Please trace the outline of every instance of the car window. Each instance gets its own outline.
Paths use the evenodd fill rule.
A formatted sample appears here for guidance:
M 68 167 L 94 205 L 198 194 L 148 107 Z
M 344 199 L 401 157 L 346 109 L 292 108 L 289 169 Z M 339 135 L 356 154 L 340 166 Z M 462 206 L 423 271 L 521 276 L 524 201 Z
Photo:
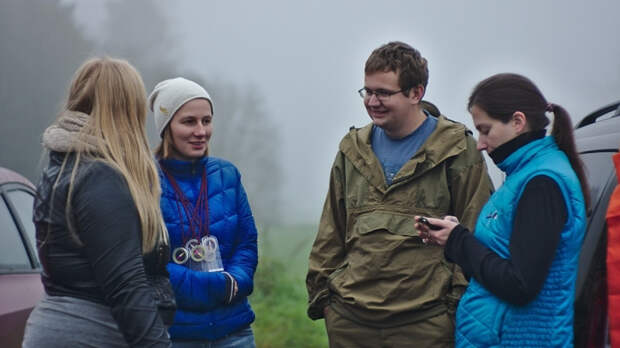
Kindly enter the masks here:
M 29 240 L 30 245 L 33 251 L 36 251 L 36 244 L 35 227 L 33 221 L 32 222 L 34 197 L 31 193 L 23 190 L 18 189 L 7 192 L 7 195 L 16 211 L 21 221 L 23 227 Z M 33 252 L 38 259 L 37 253 Z
M 0 244 L 0 272 L 8 272 L 20 270 L 32 270 L 31 264 L 20 235 L 13 218 L 9 211 L 4 199 L 0 196 L 0 240 L 2 241 Z
M 591 200 L 594 206 L 600 199 L 603 189 L 608 181 L 611 174 L 613 174 L 613 169 L 612 152 L 594 152 L 590 153 L 585 153 L 580 155 L 586 168 L 586 175 L 588 179 L 588 183 L 590 188 Z

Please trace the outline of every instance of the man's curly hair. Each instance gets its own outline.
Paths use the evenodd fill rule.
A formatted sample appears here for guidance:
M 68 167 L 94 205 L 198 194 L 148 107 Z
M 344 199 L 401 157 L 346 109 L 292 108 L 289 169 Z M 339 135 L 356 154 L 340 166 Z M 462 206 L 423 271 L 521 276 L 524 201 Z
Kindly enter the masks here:
M 365 67 L 365 74 L 369 75 L 378 72 L 385 72 L 394 71 L 398 76 L 400 89 L 407 89 L 421 85 L 426 89 L 428 81 L 428 71 L 427 60 L 421 56 L 419 51 L 405 43 L 397 41 L 393 41 L 381 46 L 373 51 L 366 62 Z

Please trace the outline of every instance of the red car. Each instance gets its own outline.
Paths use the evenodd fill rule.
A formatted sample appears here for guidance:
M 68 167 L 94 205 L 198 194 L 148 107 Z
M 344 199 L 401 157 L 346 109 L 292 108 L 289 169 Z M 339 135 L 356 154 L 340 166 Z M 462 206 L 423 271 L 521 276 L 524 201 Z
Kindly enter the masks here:
M 33 204 L 35 192 L 33 184 L 22 176 L 10 170 L 0 167 L 0 346 L 7 348 L 21 346 L 26 321 L 33 308 L 44 294 L 40 276 L 40 264 L 37 256 L 36 247 L 35 229 L 32 219 Z

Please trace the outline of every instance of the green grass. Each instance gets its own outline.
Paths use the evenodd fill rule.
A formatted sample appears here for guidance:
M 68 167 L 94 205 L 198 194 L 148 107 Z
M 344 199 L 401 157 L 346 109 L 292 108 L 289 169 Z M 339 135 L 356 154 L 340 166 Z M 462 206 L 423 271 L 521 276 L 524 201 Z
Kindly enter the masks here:
M 305 277 L 307 270 L 308 256 L 316 231 L 316 226 L 282 226 L 259 232 L 259 263 L 255 278 L 255 285 L 254 292 L 250 297 L 251 304 L 256 314 L 256 319 L 253 328 L 258 348 L 295 347 L 307 347 L 312 348 L 327 347 L 327 339 L 323 320 L 315 321 L 310 320 L 306 315 L 307 303 L 307 295 L 305 285 Z

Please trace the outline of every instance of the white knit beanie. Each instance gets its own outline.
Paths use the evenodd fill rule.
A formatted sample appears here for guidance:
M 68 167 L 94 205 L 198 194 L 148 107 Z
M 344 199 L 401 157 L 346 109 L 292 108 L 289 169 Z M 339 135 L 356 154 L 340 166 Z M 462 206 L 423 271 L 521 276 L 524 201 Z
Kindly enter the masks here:
M 163 131 L 169 123 L 178 109 L 191 100 L 199 98 L 203 98 L 209 101 L 213 113 L 213 102 L 205 89 L 196 83 L 181 77 L 165 80 L 157 84 L 148 98 L 149 106 L 154 115 L 156 126 L 160 136 L 163 137 Z

